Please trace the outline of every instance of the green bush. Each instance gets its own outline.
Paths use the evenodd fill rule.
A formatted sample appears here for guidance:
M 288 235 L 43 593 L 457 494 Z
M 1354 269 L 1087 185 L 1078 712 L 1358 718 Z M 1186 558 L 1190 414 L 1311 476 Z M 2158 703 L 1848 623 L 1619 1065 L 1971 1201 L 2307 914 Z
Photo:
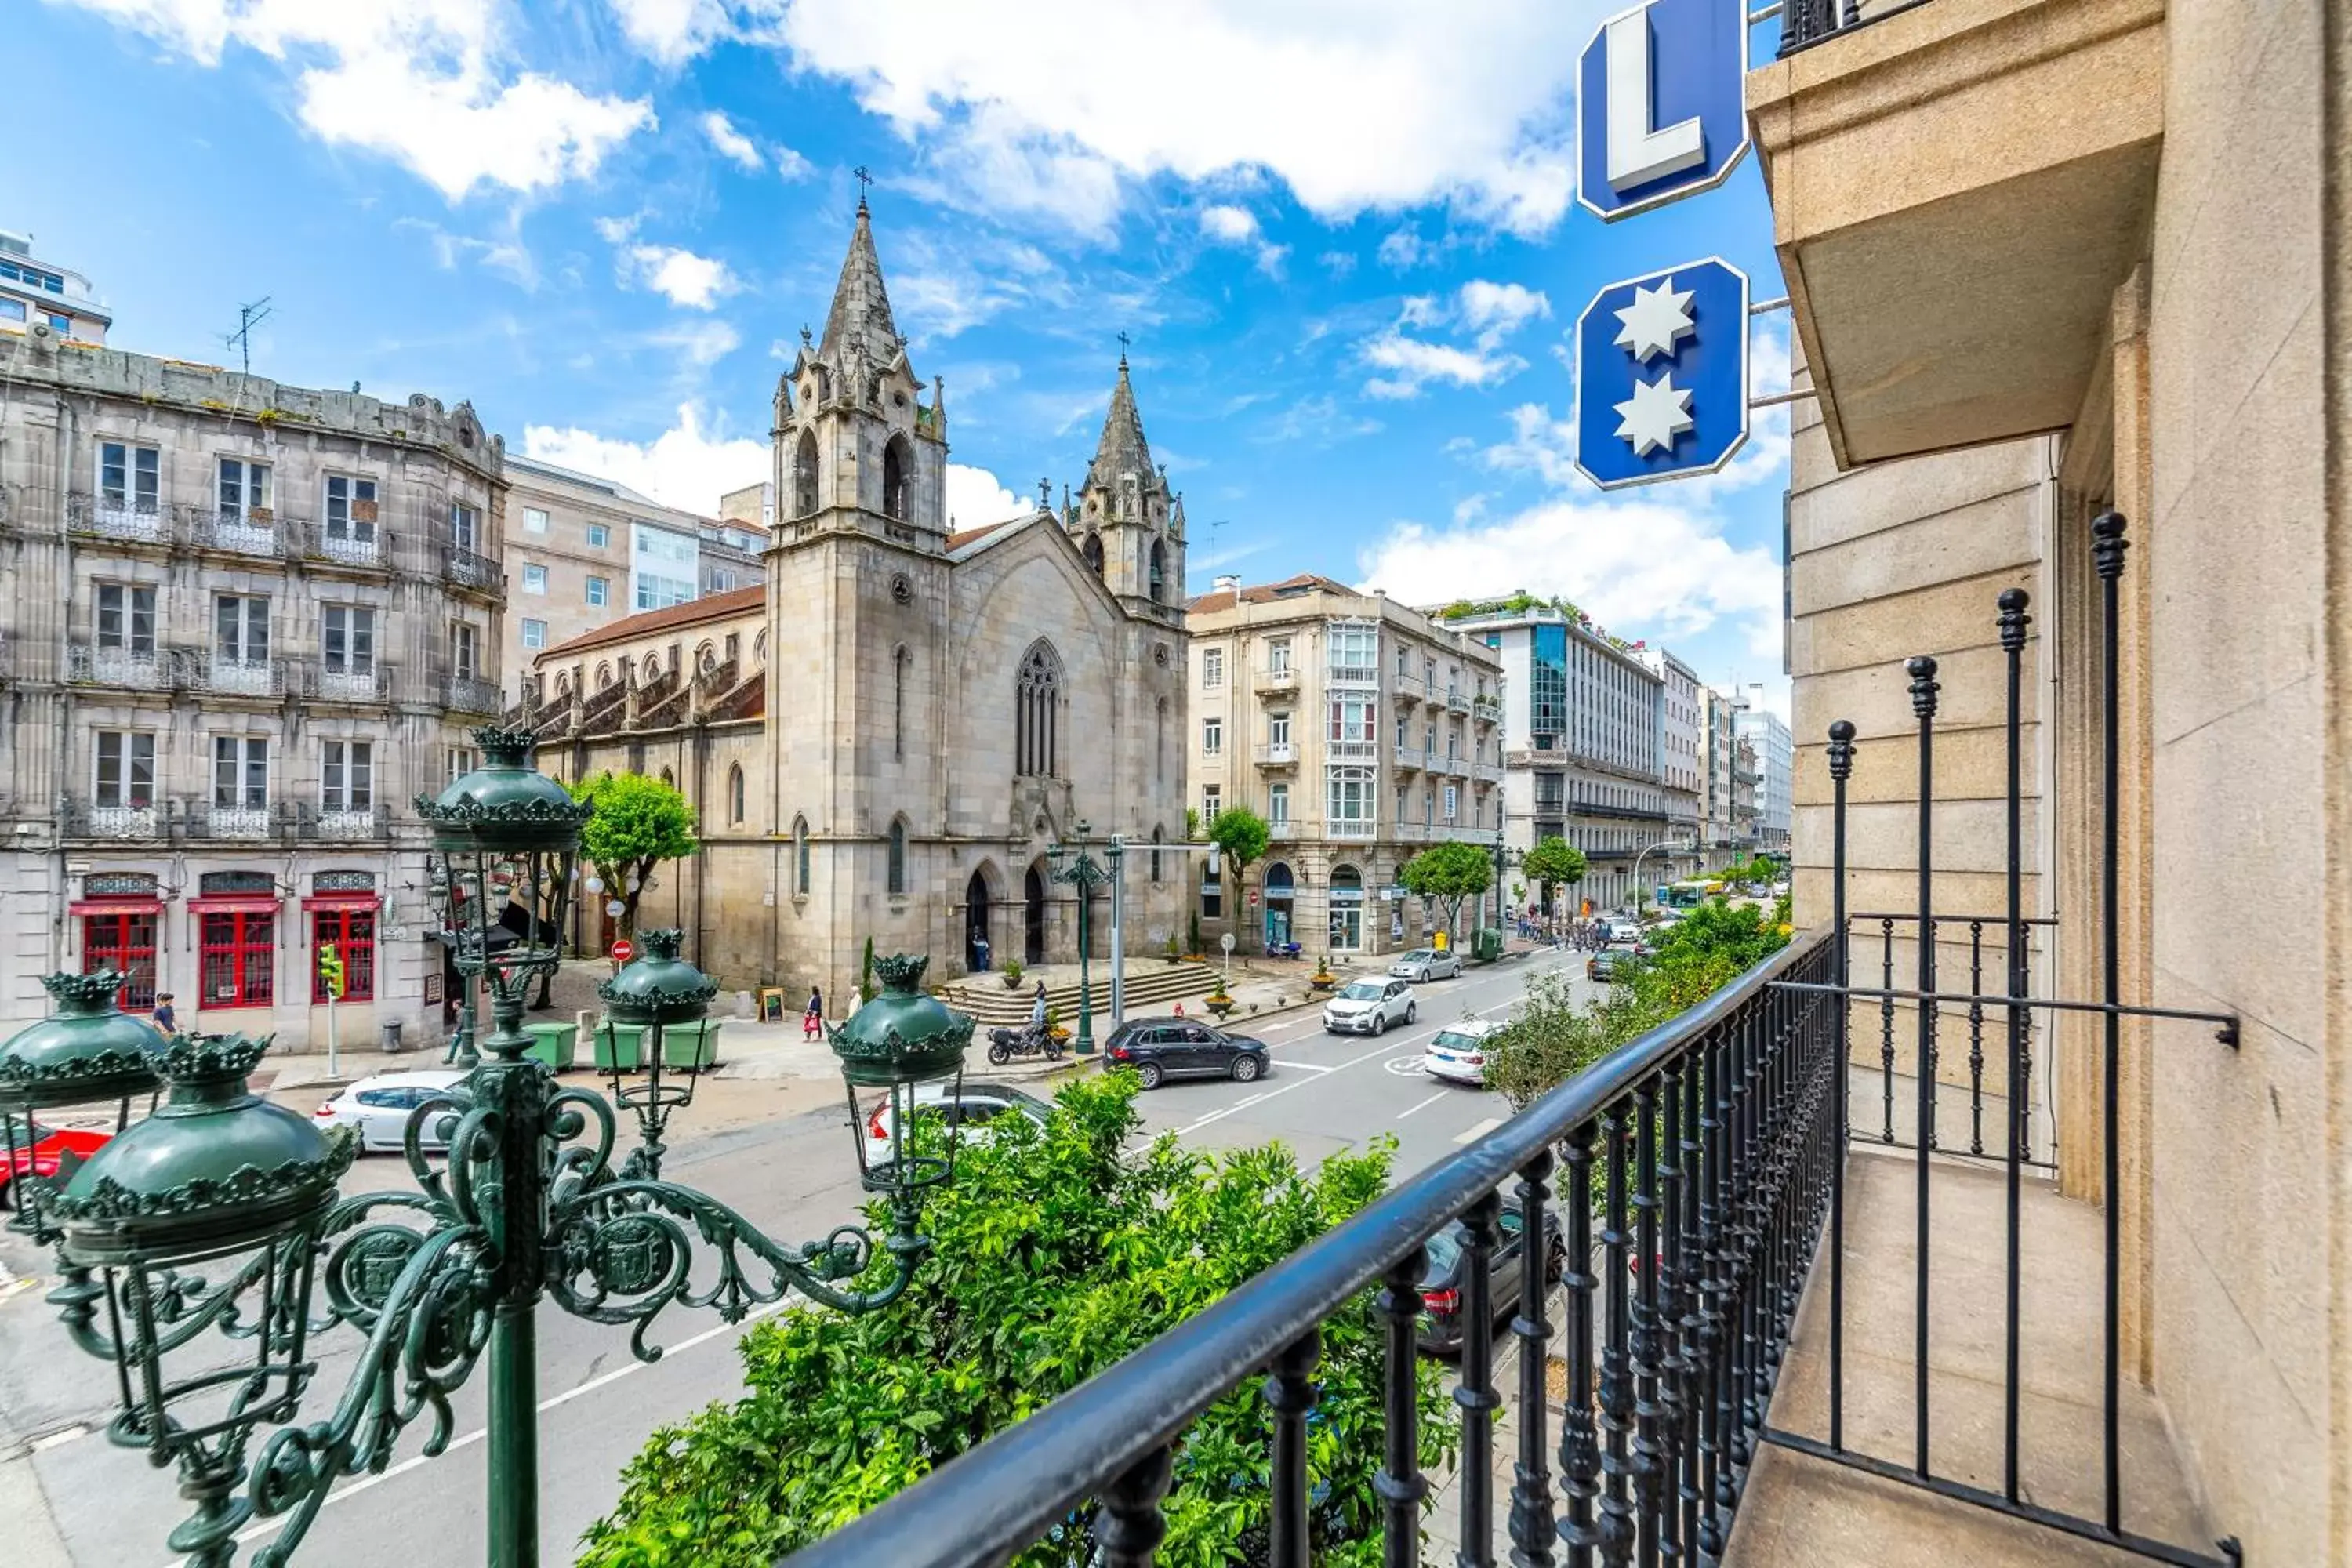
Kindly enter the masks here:
M 1310 1174 L 1279 1144 L 1211 1155 L 1163 1136 L 1139 1156 L 1120 1157 L 1140 1124 L 1130 1072 L 1067 1084 L 1045 1128 L 1012 1116 L 962 1148 L 955 1182 L 936 1191 L 923 1221 L 934 1245 L 899 1302 L 865 1317 L 795 1310 L 757 1326 L 740 1342 L 749 1394 L 656 1433 L 624 1473 L 619 1505 L 584 1536 L 583 1568 L 760 1568 L 840 1526 L 1127 1355 L 1362 1209 L 1386 1188 L 1392 1142 L 1331 1157 Z M 1308 1460 L 1316 1561 L 1363 1568 L 1379 1562 L 1382 1341 L 1367 1291 L 1325 1323 Z M 1192 1568 L 1265 1559 L 1271 1415 L 1255 1377 L 1211 1406 L 1178 1447 L 1160 1563 Z M 1438 1367 L 1421 1364 L 1422 1465 L 1433 1472 L 1451 1467 L 1459 1433 Z M 1087 1504 L 1076 1523 L 1016 1559 L 1025 1568 L 1076 1568 L 1092 1557 Z M 918 1147 L 937 1130 L 926 1120 L 913 1132 Z M 879 1202 L 868 1206 L 869 1225 L 887 1219 Z

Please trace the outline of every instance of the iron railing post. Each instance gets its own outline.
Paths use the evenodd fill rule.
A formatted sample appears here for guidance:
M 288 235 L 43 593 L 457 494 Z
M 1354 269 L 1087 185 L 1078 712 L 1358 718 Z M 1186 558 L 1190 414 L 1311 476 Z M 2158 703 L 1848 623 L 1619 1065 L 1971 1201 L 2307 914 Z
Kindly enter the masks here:
M 1915 1469 L 1921 1478 L 1929 1474 L 1929 1418 L 1930 1163 L 1936 1079 L 1933 1054 L 1933 1004 L 1922 997 L 1918 1004 L 1916 1069 L 1919 1078 L 1916 1144 L 1916 1232 L 1915 1303 Z M 1935 941 L 1932 902 L 1933 738 L 1938 684 L 1935 679 L 1937 665 L 1933 657 L 1916 656 L 1907 662 L 1913 707 L 1919 722 L 1918 882 L 1918 988 L 1924 994 L 1935 989 Z
M 2125 518 L 2109 510 L 2092 522 L 2094 569 L 2100 582 L 2102 667 L 2102 841 L 2101 845 L 2102 1000 L 2105 1005 L 2102 1121 L 2105 1224 L 2104 1419 L 2103 1444 L 2105 1524 L 2110 1532 L 2120 1528 L 2119 1423 L 2120 1341 L 2120 1183 L 2118 1150 L 2121 1038 L 2118 894 L 2120 760 L 2119 584 L 2126 548 Z
M 1837 1009 L 1833 1030 L 1838 1058 L 1835 1072 L 1836 1118 L 1835 1141 L 1832 1151 L 1829 1362 L 1829 1440 L 1832 1448 L 1843 1448 L 1843 1205 L 1845 1144 L 1848 1129 L 1848 1070 L 1846 1039 L 1851 1003 L 1842 992 L 1834 998 Z M 1830 725 L 1827 761 L 1832 785 L 1832 919 L 1834 980 L 1842 987 L 1849 984 L 1850 939 L 1847 913 L 1847 797 L 1853 760 L 1855 725 L 1841 719 Z
M 1547 1469 L 1547 1349 L 1552 1327 L 1544 1314 L 1554 1267 L 1546 1180 L 1553 1166 L 1552 1156 L 1546 1151 L 1521 1167 L 1517 1192 L 1525 1236 L 1534 1239 L 1522 1247 L 1519 1308 L 1510 1327 L 1519 1342 L 1518 1451 L 1509 1523 L 1513 1568 L 1552 1568 L 1556 1532 Z
M 2003 1494 L 2012 1504 L 2020 1500 L 2019 1458 L 2021 1405 L 2021 1263 L 2022 1099 L 2027 1091 L 2023 1066 L 2025 1009 L 2014 1001 L 2008 1009 L 2005 1283 L 2004 1444 Z M 2025 995 L 2025 928 L 2021 922 L 2022 820 L 2021 816 L 2021 656 L 2029 622 L 2027 592 L 2012 587 L 2000 595 L 1998 621 L 2006 672 L 2006 917 L 2007 994 L 2014 999 Z

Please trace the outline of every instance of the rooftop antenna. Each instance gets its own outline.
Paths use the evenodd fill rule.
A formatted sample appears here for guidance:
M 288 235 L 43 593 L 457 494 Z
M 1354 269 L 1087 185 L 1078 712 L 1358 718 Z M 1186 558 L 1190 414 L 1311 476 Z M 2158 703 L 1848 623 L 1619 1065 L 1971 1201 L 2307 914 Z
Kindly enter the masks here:
M 238 349 L 240 354 L 242 374 L 250 375 L 250 333 L 253 327 L 272 314 L 271 297 L 264 297 L 258 300 L 240 305 L 240 325 L 235 331 L 223 334 L 224 346 Z

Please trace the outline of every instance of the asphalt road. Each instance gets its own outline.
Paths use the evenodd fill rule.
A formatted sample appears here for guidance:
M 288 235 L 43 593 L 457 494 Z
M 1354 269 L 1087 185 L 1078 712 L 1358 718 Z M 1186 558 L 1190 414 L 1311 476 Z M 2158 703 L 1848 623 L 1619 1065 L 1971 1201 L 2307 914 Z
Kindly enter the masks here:
M 1314 1011 L 1235 1024 L 1273 1048 L 1275 1072 L 1258 1083 L 1174 1082 L 1143 1099 L 1147 1125 L 1209 1149 L 1284 1141 L 1310 1163 L 1387 1132 L 1399 1140 L 1394 1172 L 1402 1178 L 1473 1142 L 1508 1113 L 1499 1096 L 1429 1079 L 1418 1064 L 1431 1037 L 1465 1014 L 1506 1011 L 1534 969 L 1570 961 L 1544 954 L 1417 987 L 1418 1021 L 1378 1037 L 1326 1036 Z M 133 1454 L 112 1448 L 100 1430 L 111 1412 L 111 1376 L 66 1344 L 37 1288 L 0 1286 L 0 1497 L 12 1515 L 42 1507 L 54 1522 L 55 1541 L 45 1544 L 37 1521 L 13 1541 L 12 1565 L 124 1568 L 173 1561 L 162 1542 L 185 1511 L 171 1483 Z M 546 1563 L 570 1563 L 582 1530 L 614 1502 L 619 1472 L 653 1428 L 741 1393 L 734 1329 L 709 1315 L 674 1311 L 650 1338 L 667 1352 L 650 1366 L 631 1357 L 626 1333 L 547 1310 L 540 1314 L 541 1549 Z M 412 1427 L 387 1473 L 344 1483 L 320 1513 L 297 1560 L 361 1568 L 402 1568 L 479 1562 L 486 1495 L 480 1375 L 457 1397 L 456 1438 L 438 1460 L 418 1456 L 422 1433 Z M 775 1236 L 805 1239 L 855 1215 L 859 1195 L 837 1110 L 677 1139 L 664 1173 L 709 1191 Z M 396 1157 L 369 1156 L 345 1185 L 360 1191 L 407 1182 Z M 312 1418 L 349 1372 L 349 1349 L 329 1348 L 314 1387 Z M 0 1265 L 16 1276 L 32 1276 L 43 1261 L 13 1237 L 0 1242 Z M 274 1524 L 248 1531 L 247 1551 L 276 1532 Z

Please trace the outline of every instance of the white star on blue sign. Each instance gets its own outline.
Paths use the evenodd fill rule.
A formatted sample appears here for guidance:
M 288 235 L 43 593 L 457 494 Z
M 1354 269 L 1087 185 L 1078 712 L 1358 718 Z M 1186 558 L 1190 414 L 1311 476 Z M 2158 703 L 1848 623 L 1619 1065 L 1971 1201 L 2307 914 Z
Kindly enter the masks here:
M 1689 477 L 1721 468 L 1748 437 L 1748 279 L 1720 258 L 1707 258 L 1611 285 L 1599 291 L 1578 320 L 1575 334 L 1577 468 L 1603 489 Z

